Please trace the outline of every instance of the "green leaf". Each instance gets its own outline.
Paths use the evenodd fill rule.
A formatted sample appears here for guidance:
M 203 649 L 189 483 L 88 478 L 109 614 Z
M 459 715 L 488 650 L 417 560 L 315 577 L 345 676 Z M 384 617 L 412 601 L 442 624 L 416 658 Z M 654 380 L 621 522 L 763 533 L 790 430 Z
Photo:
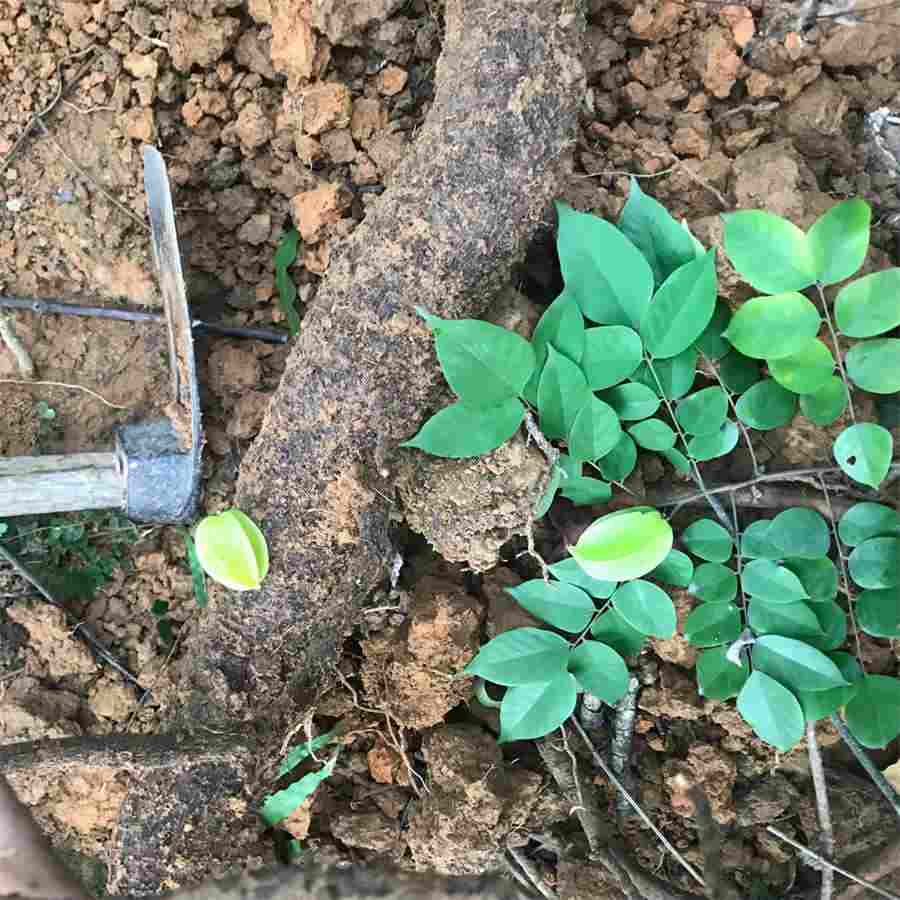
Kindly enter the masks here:
M 277 775 L 278 779 L 285 776 L 303 761 L 336 739 L 339 730 L 335 728 L 301 744 L 291 750 L 280 765 Z
M 791 638 L 806 640 L 822 635 L 822 630 L 817 617 L 810 607 L 801 602 L 777 604 L 768 602 L 760 598 L 755 598 L 749 603 L 748 619 L 750 627 L 758 634 L 775 634 Z
M 800 580 L 792 571 L 767 559 L 755 559 L 742 568 L 742 584 L 746 593 L 774 603 L 786 603 L 808 599 L 808 594 Z
M 727 304 L 720 300 L 716 304 L 711 318 L 704 331 L 697 340 L 694 346 L 711 361 L 717 361 L 726 355 L 731 349 L 731 345 L 724 339 L 723 335 L 727 328 L 731 318 L 731 311 Z
M 610 452 L 600 459 L 598 465 L 603 477 L 610 481 L 617 482 L 624 481 L 634 469 L 637 461 L 637 450 L 634 440 L 627 434 L 623 432 L 617 444 Z
M 526 410 L 518 398 L 510 398 L 495 407 L 474 407 L 458 402 L 446 407 L 427 420 L 418 433 L 400 446 L 417 448 L 432 455 L 447 458 L 464 458 L 480 456 L 499 447 L 514 435 L 524 419 Z
M 900 538 L 890 537 L 879 537 L 868 539 L 856 547 L 849 556 L 849 569 L 851 578 L 861 587 L 867 589 L 875 589 L 892 588 L 900 585 Z
M 692 458 L 698 461 L 706 461 L 726 455 L 732 451 L 738 442 L 739 436 L 737 425 L 729 419 L 724 423 L 719 431 L 713 434 L 695 436 L 688 441 L 687 448 L 688 452 Z
M 640 422 L 630 427 L 628 431 L 639 446 L 649 450 L 660 451 L 671 449 L 675 445 L 676 437 L 675 433 L 670 427 L 660 420 L 651 418 Z
M 239 509 L 231 509 L 222 513 L 205 517 L 197 526 L 194 533 L 197 557 L 205 573 L 224 586 L 237 591 L 257 590 L 268 573 L 269 563 L 268 550 L 264 536 L 256 524 Z
M 560 453 L 557 462 L 565 477 L 572 478 L 580 477 L 583 473 L 583 462 L 572 459 L 567 453 Z
M 560 484 L 560 494 L 578 506 L 589 506 L 608 502 L 611 498 L 612 494 L 611 486 L 607 483 L 598 479 L 589 477 L 578 477 L 565 480 Z
M 731 604 L 721 603 L 701 604 L 689 614 L 684 625 L 684 637 L 692 644 L 699 647 L 711 647 L 730 643 L 737 639 L 741 631 L 741 618 L 739 610 Z
M 836 652 L 828 655 L 838 667 L 844 677 L 850 683 L 847 687 L 835 688 L 827 691 L 813 692 L 796 691 L 795 695 L 800 703 L 807 721 L 811 722 L 826 718 L 848 703 L 856 693 L 857 688 L 854 682 L 860 680 L 863 674 L 858 662 L 854 657 L 847 653 Z
M 573 650 L 569 662 L 569 670 L 583 688 L 606 703 L 613 706 L 628 690 L 629 672 L 621 656 L 612 648 L 596 641 L 585 641 Z
M 724 216 L 724 247 L 729 260 L 741 277 L 757 290 L 769 294 L 801 290 L 816 282 L 817 265 L 805 234 L 801 229 L 781 217 L 762 211 L 740 211 Z
M 654 392 L 642 384 L 636 383 L 626 383 L 601 392 L 600 397 L 613 408 L 620 418 L 627 420 L 640 420 L 653 415 L 660 406 L 660 399 Z
M 816 337 L 820 324 L 820 316 L 813 303 L 800 293 L 791 292 L 765 297 L 758 297 L 746 301 L 733 316 L 725 336 L 738 351 L 748 357 L 771 360 L 789 356 L 798 352 L 812 339 Z
M 649 353 L 656 358 L 668 358 L 676 356 L 690 347 L 701 335 L 711 319 L 716 302 L 717 280 L 715 261 L 715 248 L 708 250 L 705 256 L 687 263 L 671 274 L 659 288 L 640 322 L 639 332 Z
M 288 270 L 296 259 L 299 239 L 299 232 L 294 228 L 284 233 L 279 243 L 274 256 L 275 279 L 280 308 L 285 316 L 291 336 L 299 334 L 301 321 L 296 306 L 297 288 Z
M 757 639 L 751 650 L 751 657 L 754 668 L 764 672 L 790 689 L 817 691 L 843 686 L 847 683 L 834 663 L 822 652 L 799 640 L 778 635 L 765 635 Z
M 658 566 L 649 573 L 649 577 L 665 583 L 680 587 L 688 587 L 694 574 L 694 564 L 687 555 L 673 548 Z
M 607 326 L 588 328 L 584 336 L 584 352 L 581 364 L 589 386 L 593 390 L 605 389 L 617 384 L 634 373 L 642 359 L 643 347 L 640 337 L 633 329 L 623 326 Z
M 681 535 L 681 541 L 689 552 L 709 562 L 725 563 L 732 557 L 734 544 L 731 535 L 718 523 L 710 519 L 700 519 L 691 524 Z
M 719 563 L 704 563 L 696 569 L 693 579 L 687 590 L 705 603 L 714 604 L 730 603 L 735 597 L 737 593 L 737 576 L 732 569 Z
M 595 612 L 593 601 L 586 592 L 575 586 L 560 582 L 546 582 L 541 579 L 534 579 L 505 590 L 521 606 L 531 614 L 554 627 L 571 632 L 579 632 L 588 625 Z
M 871 537 L 888 536 L 900 537 L 900 514 L 893 508 L 880 504 L 868 502 L 854 504 L 841 518 L 838 524 L 838 533 L 841 541 L 847 546 L 855 547 Z
M 591 627 L 591 635 L 614 649 L 622 656 L 635 656 L 639 654 L 645 642 L 645 636 L 628 624 L 622 616 L 614 609 L 610 608 L 596 619 Z
M 845 428 L 834 442 L 833 451 L 836 460 L 841 469 L 854 480 L 874 488 L 879 486 L 889 472 L 893 451 L 893 439 L 891 432 L 881 426 L 870 423 L 862 423 Z
M 570 456 L 578 461 L 594 461 L 608 454 L 619 442 L 622 432 L 618 416 L 613 408 L 589 392 L 586 401 L 575 416 L 568 434 L 567 442 Z
M 900 338 L 881 338 L 858 343 L 849 350 L 844 359 L 848 377 L 859 387 L 869 392 L 879 394 L 889 394 L 900 391 Z
M 769 430 L 784 426 L 792 420 L 797 410 L 797 396 L 780 385 L 773 379 L 767 378 L 750 387 L 737 402 L 736 411 L 739 419 L 746 425 L 759 430 Z
M 584 374 L 578 366 L 551 346 L 547 348 L 548 358 L 541 376 L 538 392 L 538 404 L 540 416 L 540 429 L 548 439 L 565 438 L 569 433 L 581 409 L 592 400 L 593 396 L 588 388 Z
M 810 602 L 819 603 L 831 601 L 836 597 L 838 590 L 838 575 L 836 567 L 830 559 L 824 557 L 818 559 L 788 558 L 783 561 L 784 566 L 797 576 L 808 593 Z
M 569 652 L 569 643 L 560 636 L 538 628 L 519 628 L 502 633 L 483 646 L 475 658 L 465 668 L 465 674 L 476 675 L 497 684 L 510 686 L 550 681 L 566 668 Z
M 782 555 L 811 560 L 827 556 L 831 546 L 831 532 L 828 524 L 821 514 L 812 509 L 800 507 L 795 507 L 783 511 L 772 520 L 768 530 L 767 537 L 774 545 L 782 551 Z
M 550 682 L 529 684 L 510 688 L 505 694 L 501 703 L 499 743 L 542 737 L 558 728 L 574 711 L 577 698 L 577 686 L 574 678 L 569 672 L 561 672 Z
M 151 614 L 157 617 L 163 617 L 167 615 L 170 607 L 168 602 L 157 598 L 153 603 L 151 607 Z M 2 535 L 3 531 L 0 531 L 0 535 Z
M 880 675 L 865 675 L 856 683 L 857 689 L 855 696 L 846 704 L 845 713 L 847 726 L 860 743 L 867 747 L 874 748 L 884 747 L 900 733 L 900 682 L 897 678 Z
M 259 815 L 268 826 L 273 826 L 294 812 L 316 789 L 323 782 L 333 773 L 338 755 L 336 752 L 324 767 L 319 770 L 306 775 L 286 788 L 267 797 Z
M 805 724 L 803 713 L 798 701 L 790 691 L 776 680 L 760 671 L 754 671 L 749 677 L 738 695 L 737 708 L 742 717 L 762 740 L 785 752 L 793 748 L 803 737 Z
M 719 647 L 699 652 L 696 665 L 699 691 L 702 696 L 714 700 L 726 700 L 737 696 L 749 676 L 749 669 L 745 662 L 738 666 L 727 660 L 727 647 Z
M 831 376 L 816 392 L 800 396 L 800 408 L 804 415 L 815 424 L 821 426 L 826 426 L 831 424 L 843 414 L 848 402 L 847 390 L 842 380 L 837 376 Z
M 653 290 L 653 272 L 638 249 L 614 226 L 595 216 L 578 212 L 565 204 L 556 203 L 559 225 L 557 246 L 563 278 L 568 292 L 574 295 L 585 317 L 600 324 L 637 327 L 648 304 Z
M 677 470 L 688 475 L 692 472 L 692 467 L 690 462 L 687 457 L 678 450 L 675 448 L 662 452 L 663 457 Z
M 472 319 L 446 320 L 431 316 L 427 320 L 435 338 L 436 351 L 445 379 L 461 401 L 471 406 L 494 407 L 506 400 L 521 394 L 536 367 L 535 353 L 529 342 L 517 334 L 487 322 Z
M 761 519 L 752 523 L 746 528 L 741 536 L 740 545 L 741 556 L 745 558 L 758 558 L 772 560 L 780 559 L 781 553 L 768 538 L 768 529 L 771 523 L 770 519 Z
M 807 234 L 808 243 L 815 265 L 816 279 L 824 285 L 831 285 L 850 277 L 862 266 L 868 249 L 871 209 L 865 201 L 858 199 L 848 199 L 833 206 L 812 225 Z
M 728 400 L 724 391 L 719 387 L 709 387 L 694 393 L 680 402 L 676 409 L 676 418 L 685 432 L 696 435 L 709 435 L 719 432 L 726 419 L 728 408 Z
M 202 609 L 206 607 L 208 599 L 204 570 L 199 559 L 194 541 L 187 529 L 181 529 L 185 541 L 186 553 L 190 570 L 194 597 L 198 607 Z
M 834 650 L 845 643 L 847 636 L 847 616 L 843 609 L 832 600 L 816 603 L 811 609 L 816 616 L 822 635 L 806 637 L 805 642 L 824 652 Z
M 586 591 L 593 597 L 601 599 L 608 599 L 612 594 L 617 586 L 617 582 L 605 581 L 593 578 L 584 571 L 575 559 L 568 557 L 548 567 L 551 574 L 560 581 L 576 586 Z
M 547 347 L 551 346 L 576 364 L 581 362 L 585 347 L 585 330 L 584 319 L 576 300 L 570 292 L 564 290 L 543 313 L 532 335 L 532 343 L 538 367 L 542 367 L 547 358 Z
M 719 375 L 726 388 L 734 394 L 742 394 L 755 384 L 761 380 L 762 376 L 760 364 L 755 360 L 745 356 L 732 348 L 730 352 L 719 362 Z
M 672 400 L 678 399 L 690 390 L 695 380 L 697 367 L 698 351 L 692 346 L 673 358 L 653 360 L 652 372 L 646 362 L 642 363 L 632 375 L 631 380 L 647 387 L 659 396 Z
M 656 585 L 644 580 L 637 580 L 622 584 L 612 596 L 613 606 L 626 622 L 642 634 L 665 639 L 671 638 L 675 633 L 677 622 L 676 610 L 668 594 Z
M 570 553 L 588 574 L 597 579 L 611 581 L 623 581 L 641 577 L 654 569 L 671 551 L 673 537 L 671 527 L 657 510 L 647 507 L 636 507 L 610 513 L 595 520 L 580 536 Z
M 661 283 L 674 271 L 694 258 L 694 243 L 690 235 L 668 212 L 657 200 L 643 193 L 636 178 L 631 178 L 628 197 L 617 224 L 619 229 L 641 252 L 650 265 L 657 285 Z
M 900 592 L 896 587 L 891 589 L 865 590 L 856 597 L 855 608 L 857 621 L 861 629 L 874 637 L 891 638 L 900 638 Z
M 864 276 L 845 286 L 839 291 L 834 302 L 835 321 L 839 330 L 849 337 L 858 338 L 873 337 L 887 332 L 900 325 L 900 305 L 890 300 L 900 295 L 900 268 L 891 268 Z
M 835 364 L 830 349 L 820 340 L 816 338 L 811 340 L 795 353 L 789 356 L 769 361 L 768 365 L 769 371 L 773 378 L 784 387 L 796 394 L 807 394 L 814 393 L 824 387 L 832 376 Z
M 555 498 L 558 489 L 563 479 L 563 473 L 561 467 L 557 464 L 552 467 L 549 481 L 542 496 L 535 504 L 533 511 L 534 518 L 537 520 L 541 519 L 549 510 Z

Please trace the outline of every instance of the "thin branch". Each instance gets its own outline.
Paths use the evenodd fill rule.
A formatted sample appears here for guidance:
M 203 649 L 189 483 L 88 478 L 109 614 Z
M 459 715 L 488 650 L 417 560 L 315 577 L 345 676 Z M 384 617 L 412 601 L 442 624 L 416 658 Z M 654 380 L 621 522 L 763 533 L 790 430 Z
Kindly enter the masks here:
M 615 711 L 609 751 L 610 766 L 626 787 L 632 788 L 633 784 L 629 763 L 631 755 L 637 708 L 637 700 L 640 687 L 639 679 L 633 673 L 629 678 L 628 686 L 626 692 L 615 705 Z M 617 797 L 616 808 L 617 816 L 621 819 L 629 814 L 629 804 L 621 792 Z
M 581 726 L 576 717 L 571 716 L 570 721 L 591 754 L 593 760 L 604 773 L 617 790 L 624 796 L 627 802 L 650 829 L 661 843 L 698 884 L 705 886 L 703 878 L 698 873 L 684 858 L 652 821 L 630 794 L 594 746 L 589 737 Z
M 896 815 L 900 818 L 900 795 L 873 762 L 863 747 L 848 729 L 845 722 L 837 713 L 833 713 L 830 718 L 840 735 L 860 764 L 889 803 Z
M 129 407 L 112 403 L 96 392 L 84 386 L 75 384 L 54 381 L 38 380 L 0 379 L 0 384 L 17 384 L 27 386 L 46 386 L 63 388 L 73 390 L 81 391 L 93 397 L 110 408 L 120 410 L 127 410 Z
M 900 900 L 897 895 L 885 890 L 874 884 L 863 879 L 825 859 L 808 848 L 794 840 L 773 826 L 768 826 L 767 831 L 782 840 L 801 852 L 803 860 L 811 865 L 818 863 L 814 867 L 828 868 L 842 875 L 889 900 Z
M 20 373 L 24 379 L 31 381 L 35 374 L 35 367 L 30 355 L 18 337 L 10 320 L 5 313 L 0 312 L 0 341 L 6 344 L 16 361 Z
M 520 848 L 507 844 L 507 851 L 519 867 L 534 890 L 541 894 L 547 900 L 558 900 L 558 895 L 548 887 L 537 868 L 527 857 Z
M 719 490 L 728 486 L 718 485 L 707 485 L 710 494 L 728 493 L 740 508 L 770 509 L 784 509 L 795 506 L 802 506 L 814 509 L 827 518 L 830 514 L 824 498 L 818 493 L 813 494 L 804 490 L 765 485 L 761 483 L 748 488 L 739 488 L 732 490 Z M 639 499 L 648 505 L 658 506 L 674 506 L 673 514 L 685 506 L 696 506 L 706 503 L 706 496 L 689 490 L 670 490 L 658 493 L 649 492 Z M 834 514 L 839 517 L 857 501 L 848 497 L 841 496 L 834 499 Z
M 849 380 L 845 368 L 841 350 L 829 307 L 822 285 L 817 282 L 816 287 L 834 350 L 836 364 L 847 393 L 848 409 L 853 425 L 857 422 Z
M 815 721 L 806 724 L 806 736 L 810 767 L 815 793 L 818 820 L 821 833 L 820 838 L 820 849 L 826 859 L 833 859 L 835 849 L 834 836 L 827 787 L 823 763 L 817 740 Z M 831 900 L 833 893 L 833 870 L 825 866 L 822 873 L 820 900 Z

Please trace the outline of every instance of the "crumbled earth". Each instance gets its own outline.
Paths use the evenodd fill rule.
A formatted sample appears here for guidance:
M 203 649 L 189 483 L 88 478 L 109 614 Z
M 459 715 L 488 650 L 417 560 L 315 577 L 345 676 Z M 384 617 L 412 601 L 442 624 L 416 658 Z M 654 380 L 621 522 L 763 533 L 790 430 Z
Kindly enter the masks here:
M 140 150 L 146 141 L 160 147 L 169 165 L 187 282 L 196 315 L 225 324 L 285 328 L 272 259 L 281 235 L 292 226 L 302 238 L 290 271 L 302 315 L 341 244 L 386 187 L 429 108 L 442 31 L 441 4 L 432 0 L 174 0 L 70 0 L 58 4 L 0 1 L 0 294 L 160 309 L 145 222 Z M 503 590 L 538 574 L 522 540 L 545 462 L 538 449 L 518 438 L 481 460 L 436 460 L 413 451 L 395 488 L 400 578 L 374 597 L 339 666 L 341 677 L 310 709 L 322 731 L 340 722 L 346 731 L 336 773 L 283 826 L 324 861 L 373 860 L 461 875 L 498 869 L 505 842 L 569 841 L 578 831 L 569 812 L 577 800 L 557 796 L 528 746 L 497 747 L 498 713 L 476 703 L 472 679 L 458 676 L 485 638 L 534 622 Z M 589 85 L 561 199 L 610 218 L 620 213 L 631 173 L 705 243 L 722 246 L 721 212 L 762 205 L 806 227 L 836 199 L 860 195 L 875 207 L 871 271 L 896 262 L 897 169 L 866 134 L 865 116 L 882 107 L 900 114 L 900 12 L 874 0 L 856 3 L 857 25 L 828 16 L 804 23 L 792 4 L 686 5 L 668 0 L 592 1 L 584 60 Z M 74 600 L 72 609 L 153 692 L 147 701 L 89 654 L 58 611 L 39 605 L 21 580 L 0 567 L 0 743 L 85 735 L 152 734 L 179 693 L 169 674 L 179 635 L 205 614 L 196 605 L 182 537 L 175 528 L 142 529 L 121 566 L 95 595 Z M 755 738 L 732 704 L 699 698 L 694 673 L 696 650 L 677 637 L 652 641 L 636 663 L 642 681 L 632 762 L 640 804 L 693 864 L 703 866 L 688 790 L 701 783 L 724 830 L 722 865 L 742 890 L 780 893 L 810 875 L 791 851 L 764 830 L 774 820 L 798 840 L 815 845 L 818 833 L 805 753 L 778 754 Z M 81 385 L 108 401 L 65 386 L 4 384 L 0 456 L 109 448 L 116 424 L 162 413 L 170 391 L 164 327 L 15 313 L 10 317 L 42 380 Z M 198 338 L 196 345 L 204 415 L 204 510 L 229 508 L 242 454 L 259 429 L 289 349 L 254 341 Z M 54 840 L 91 861 L 113 848 L 120 815 L 134 824 L 129 771 L 92 767 L 16 784 Z M 894 827 L 869 785 L 853 779 L 834 729 L 821 722 L 818 736 L 830 767 L 838 859 L 866 850 Z M 824 463 L 839 424 L 819 430 L 801 418 L 754 441 L 758 461 L 770 467 Z M 253 797 L 238 766 L 220 792 L 219 816 L 253 865 L 262 859 L 251 804 L 274 788 L 276 758 Z M 552 292 L 553 276 L 525 267 L 521 283 L 495 303 L 490 319 L 528 336 Z M 555 869 L 537 852 L 542 874 L 562 900 L 615 896 L 596 867 L 565 859 Z M 178 849 L 164 846 L 148 869 L 89 869 L 99 885 L 127 895 L 132 884 L 178 885 Z M 626 818 L 623 838 L 638 861 L 687 890 L 696 890 L 647 833 Z M 897 647 L 864 636 L 861 655 L 873 674 L 897 671 Z M 666 488 L 681 478 L 648 455 L 627 486 Z M 751 295 L 719 253 L 720 295 L 734 307 Z M 563 555 L 560 535 L 544 521 L 534 524 L 534 539 L 553 561 Z M 747 477 L 747 455 L 707 465 L 711 480 Z M 9 156 L 28 122 L 57 99 L 61 77 L 68 89 L 39 128 Z M 152 609 L 164 599 L 176 644 L 164 642 Z M 0 380 L 20 377 L 12 355 L 0 345 Z M 681 623 L 696 602 L 686 591 L 672 591 Z M 596 783 L 614 821 L 612 789 L 599 774 Z M 859 396 L 856 416 L 873 421 L 873 403 Z M 896 746 L 878 757 L 885 766 L 896 760 Z M 41 401 L 55 414 L 38 416 Z

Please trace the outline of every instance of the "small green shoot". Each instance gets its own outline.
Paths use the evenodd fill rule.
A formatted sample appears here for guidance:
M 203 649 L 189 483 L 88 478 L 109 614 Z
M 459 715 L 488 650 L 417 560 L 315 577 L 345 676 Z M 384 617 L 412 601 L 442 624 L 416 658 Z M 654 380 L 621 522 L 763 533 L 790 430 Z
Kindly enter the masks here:
M 194 538 L 197 558 L 202 569 L 213 579 L 228 588 L 239 591 L 259 589 L 268 572 L 269 565 L 268 550 L 265 538 L 257 525 L 240 510 L 230 509 L 220 514 L 207 516 L 195 527 Z
M 276 288 L 281 309 L 286 318 L 289 329 L 292 336 L 298 335 L 300 330 L 300 317 L 296 307 L 297 290 L 288 268 L 293 264 L 297 257 L 299 238 L 299 232 L 295 229 L 290 229 L 281 238 L 274 257 Z

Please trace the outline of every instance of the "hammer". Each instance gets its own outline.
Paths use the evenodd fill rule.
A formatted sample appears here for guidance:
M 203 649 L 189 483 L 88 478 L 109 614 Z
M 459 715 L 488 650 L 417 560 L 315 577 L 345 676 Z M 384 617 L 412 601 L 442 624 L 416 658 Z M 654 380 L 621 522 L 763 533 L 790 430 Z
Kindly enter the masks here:
M 28 457 L 0 458 L 0 517 L 111 508 L 123 511 L 131 520 L 153 523 L 188 523 L 194 518 L 198 499 L 202 437 L 191 319 L 188 307 L 167 170 L 161 154 L 151 146 L 143 148 L 144 184 L 148 202 L 154 262 L 164 303 L 172 394 L 166 418 L 120 426 L 117 430 L 114 451 Z

